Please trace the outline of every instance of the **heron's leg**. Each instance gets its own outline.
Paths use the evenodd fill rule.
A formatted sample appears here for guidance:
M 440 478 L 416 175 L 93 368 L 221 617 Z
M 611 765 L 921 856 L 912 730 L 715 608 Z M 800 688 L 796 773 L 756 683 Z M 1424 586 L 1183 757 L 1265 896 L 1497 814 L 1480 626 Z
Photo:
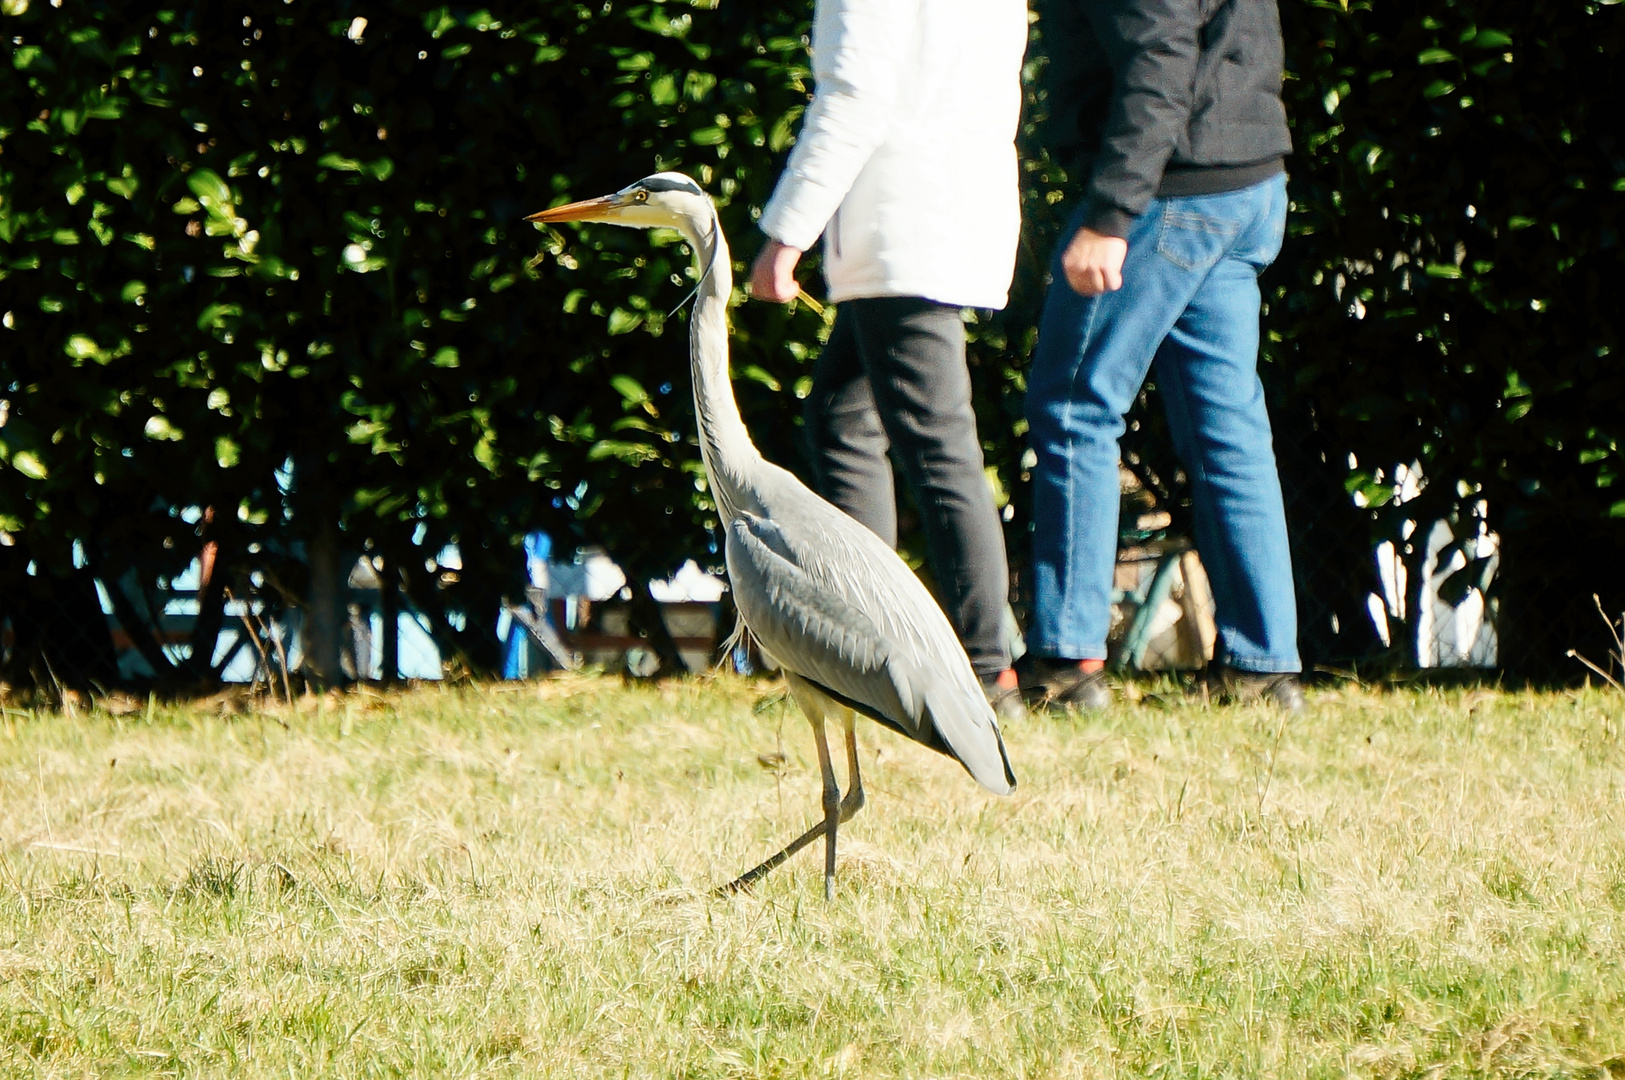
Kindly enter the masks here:
M 779 851 L 732 881 L 715 889 L 714 895 L 725 897 L 745 890 L 826 832 L 834 819 L 826 816 L 826 820 L 818 822 Z M 831 771 L 828 767 L 828 754 L 823 735 L 823 720 L 826 714 L 826 697 L 793 674 L 786 671 L 786 679 L 792 693 L 817 734 L 825 776 L 832 782 Z
M 826 901 L 833 900 L 836 850 L 837 827 L 840 819 L 841 795 L 834 770 L 828 746 L 823 716 L 812 719 L 823 783 L 823 806 L 825 813 L 824 833 L 825 839 L 825 875 L 824 880 Z
M 856 714 L 848 708 L 844 713 L 844 724 L 846 736 L 848 776 L 848 789 L 840 804 L 839 821 L 844 823 L 850 820 L 865 804 L 865 797 L 862 786 L 855 735 L 855 722 Z
M 743 891 L 794 855 L 814 840 L 823 835 L 826 829 L 826 823 L 820 820 L 804 833 L 789 843 L 784 848 L 734 880 L 715 889 L 713 893 L 721 898 Z

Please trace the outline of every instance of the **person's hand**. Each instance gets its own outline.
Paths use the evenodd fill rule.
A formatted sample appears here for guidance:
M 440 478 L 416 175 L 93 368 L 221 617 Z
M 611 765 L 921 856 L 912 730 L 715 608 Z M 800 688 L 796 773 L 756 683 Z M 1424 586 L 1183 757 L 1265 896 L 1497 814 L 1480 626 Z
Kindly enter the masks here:
M 1127 251 L 1127 243 L 1124 239 L 1098 233 L 1083 226 L 1072 238 L 1062 255 L 1062 269 L 1071 288 L 1080 295 L 1086 297 L 1119 290 L 1122 286 L 1122 269 Z
M 757 256 L 751 270 L 749 291 L 752 296 L 761 300 L 778 303 L 788 303 L 800 294 L 800 288 L 793 275 L 802 251 L 784 244 L 777 240 L 769 239 Z

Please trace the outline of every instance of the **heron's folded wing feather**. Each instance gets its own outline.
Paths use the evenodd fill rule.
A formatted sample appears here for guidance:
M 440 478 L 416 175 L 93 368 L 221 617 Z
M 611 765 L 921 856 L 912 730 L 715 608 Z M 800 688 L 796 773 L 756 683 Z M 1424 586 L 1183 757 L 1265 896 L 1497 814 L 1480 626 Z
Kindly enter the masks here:
M 727 557 L 737 605 L 748 627 L 785 666 L 925 745 L 956 757 L 983 786 L 1005 794 L 1015 785 L 997 724 L 946 618 L 910 570 L 862 526 L 843 517 L 822 522 L 825 529 L 814 531 L 819 515 L 812 512 L 790 526 L 744 514 L 727 527 Z
M 769 525 L 746 514 L 729 523 L 726 539 L 726 557 L 736 605 L 750 631 L 783 666 L 896 725 L 903 733 L 922 742 L 930 740 L 921 727 L 922 702 L 915 701 L 907 680 L 899 680 L 892 670 L 892 660 L 872 619 L 830 591 L 818 588 L 805 571 L 773 546 Z
M 772 549 L 804 572 L 818 591 L 830 593 L 868 618 L 893 659 L 935 684 L 947 679 L 967 690 L 977 690 L 977 682 L 966 655 L 944 612 L 910 568 L 874 533 L 786 475 L 791 484 L 777 486 L 768 505 L 768 515 L 750 526 Z M 924 685 L 915 688 L 916 697 L 923 693 Z

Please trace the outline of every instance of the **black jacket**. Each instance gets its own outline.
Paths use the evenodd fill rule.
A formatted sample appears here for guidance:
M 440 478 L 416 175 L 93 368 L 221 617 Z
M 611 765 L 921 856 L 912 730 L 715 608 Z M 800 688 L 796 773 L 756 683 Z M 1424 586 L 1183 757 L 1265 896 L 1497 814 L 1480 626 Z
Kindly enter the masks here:
M 1153 197 L 1233 191 L 1279 172 L 1290 142 L 1281 95 L 1284 50 L 1276 0 L 1045 0 L 1040 23 L 1049 62 L 1050 139 L 1062 162 L 1078 164 L 1090 208 L 1084 223 L 1097 231 L 1121 237 Z

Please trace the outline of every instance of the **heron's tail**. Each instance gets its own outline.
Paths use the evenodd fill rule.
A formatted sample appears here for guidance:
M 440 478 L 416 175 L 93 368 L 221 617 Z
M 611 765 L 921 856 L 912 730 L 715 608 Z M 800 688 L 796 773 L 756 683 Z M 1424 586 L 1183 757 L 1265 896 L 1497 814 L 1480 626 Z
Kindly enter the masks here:
M 933 688 L 926 693 L 925 704 L 926 717 L 950 752 L 983 787 L 996 794 L 1005 795 L 1012 793 L 1017 784 L 995 715 L 983 694 L 950 685 Z

